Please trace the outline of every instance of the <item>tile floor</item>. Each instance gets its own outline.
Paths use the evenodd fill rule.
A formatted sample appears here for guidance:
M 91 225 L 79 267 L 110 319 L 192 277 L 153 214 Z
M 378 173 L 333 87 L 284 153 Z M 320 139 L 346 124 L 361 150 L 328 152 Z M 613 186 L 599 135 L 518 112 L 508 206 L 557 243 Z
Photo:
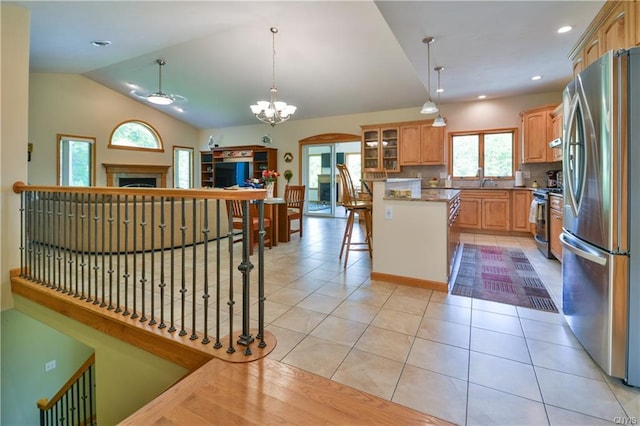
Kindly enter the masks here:
M 266 251 L 265 276 L 267 329 L 277 337 L 278 343 L 270 357 L 379 396 L 461 425 L 557 425 L 640 424 L 640 389 L 624 387 L 619 380 L 605 376 L 578 343 L 561 315 L 370 280 L 370 261 L 365 253 L 350 253 L 348 268 L 344 270 L 338 256 L 345 220 L 338 218 L 306 218 L 304 239 L 294 235 L 292 242 Z M 525 252 L 557 304 L 561 304 L 561 264 L 542 257 L 530 238 L 462 234 L 461 241 L 470 243 L 520 246 Z

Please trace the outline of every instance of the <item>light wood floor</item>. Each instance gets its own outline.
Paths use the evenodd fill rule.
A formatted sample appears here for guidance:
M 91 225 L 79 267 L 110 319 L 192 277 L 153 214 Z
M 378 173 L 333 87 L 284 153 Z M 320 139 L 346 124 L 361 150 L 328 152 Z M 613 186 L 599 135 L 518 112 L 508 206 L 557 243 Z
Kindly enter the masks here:
M 268 358 L 250 363 L 234 364 L 215 359 L 200 368 L 124 421 L 121 425 L 177 425 L 250 424 L 359 425 L 447 425 L 452 424 L 445 421 L 377 397 L 303 370 Z

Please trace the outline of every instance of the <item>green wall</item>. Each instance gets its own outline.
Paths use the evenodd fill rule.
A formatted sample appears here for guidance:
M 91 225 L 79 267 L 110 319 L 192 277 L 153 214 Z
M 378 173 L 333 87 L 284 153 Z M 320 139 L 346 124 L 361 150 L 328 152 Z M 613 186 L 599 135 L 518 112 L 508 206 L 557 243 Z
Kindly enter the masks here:
M 87 356 L 81 358 L 76 368 L 91 354 L 91 348 L 95 351 L 96 363 L 97 409 L 98 422 L 101 426 L 117 424 L 152 400 L 188 373 L 186 369 L 69 318 L 18 295 L 14 295 L 15 309 L 7 312 L 17 311 L 18 315 L 30 317 L 49 333 L 59 337 L 61 332 L 67 335 L 66 339 L 77 340 L 75 344 L 88 348 Z M 2 365 L 2 385 L 1 389 L 2 409 L 1 425 L 26 424 L 34 425 L 39 422 L 5 422 L 5 398 L 14 391 L 10 382 L 5 383 L 5 372 L 13 368 L 10 364 L 5 365 L 5 356 L 12 352 L 25 353 L 24 357 L 28 358 L 27 353 L 41 353 L 38 358 L 28 364 L 40 376 L 44 376 L 44 363 L 52 359 L 47 344 L 41 341 L 41 337 L 32 335 L 36 332 L 33 326 L 22 329 L 20 323 L 19 334 L 31 344 L 28 348 L 18 351 L 5 344 L 5 334 L 17 334 L 12 323 L 5 329 L 5 313 L 2 312 L 2 345 L 1 349 Z M 54 396 L 41 393 L 38 383 L 33 382 L 26 405 L 33 404 L 33 409 L 38 398 Z M 11 375 L 22 380 L 27 373 L 15 371 Z M 55 343 L 61 348 L 59 353 L 64 353 L 64 344 Z M 61 383 L 67 380 L 68 374 Z M 67 355 L 62 359 L 69 359 Z M 37 396 L 31 398 L 32 393 Z M 58 363 L 60 369 L 60 359 Z
M 0 424 L 5 425 L 35 425 L 39 423 L 39 411 L 36 406 L 37 400 L 44 398 L 51 399 L 68 379 L 86 360 L 93 353 L 93 349 L 58 331 L 51 328 L 16 310 L 12 309 L 0 313 L 1 341 L 1 411 Z M 45 373 L 45 363 L 54 359 L 58 367 Z

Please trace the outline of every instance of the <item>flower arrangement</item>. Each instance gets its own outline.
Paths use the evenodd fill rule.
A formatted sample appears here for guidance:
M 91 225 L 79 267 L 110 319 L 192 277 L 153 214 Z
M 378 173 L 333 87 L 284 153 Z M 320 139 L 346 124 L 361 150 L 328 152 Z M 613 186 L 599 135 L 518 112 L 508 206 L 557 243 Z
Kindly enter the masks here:
M 275 181 L 280 174 L 280 173 L 275 170 L 263 170 L 262 173 L 262 179 L 265 184 L 271 183 L 275 182 Z

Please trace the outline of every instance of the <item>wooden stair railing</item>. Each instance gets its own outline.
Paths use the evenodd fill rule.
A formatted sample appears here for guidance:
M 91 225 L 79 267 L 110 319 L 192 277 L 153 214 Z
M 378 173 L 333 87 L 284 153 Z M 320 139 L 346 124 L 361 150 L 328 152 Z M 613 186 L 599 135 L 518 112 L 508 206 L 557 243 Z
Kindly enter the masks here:
M 92 354 L 61 388 L 50 401 L 44 398 L 37 402 L 37 406 L 40 411 L 40 426 L 61 425 L 76 425 L 80 426 L 96 424 L 95 368 L 95 354 Z

